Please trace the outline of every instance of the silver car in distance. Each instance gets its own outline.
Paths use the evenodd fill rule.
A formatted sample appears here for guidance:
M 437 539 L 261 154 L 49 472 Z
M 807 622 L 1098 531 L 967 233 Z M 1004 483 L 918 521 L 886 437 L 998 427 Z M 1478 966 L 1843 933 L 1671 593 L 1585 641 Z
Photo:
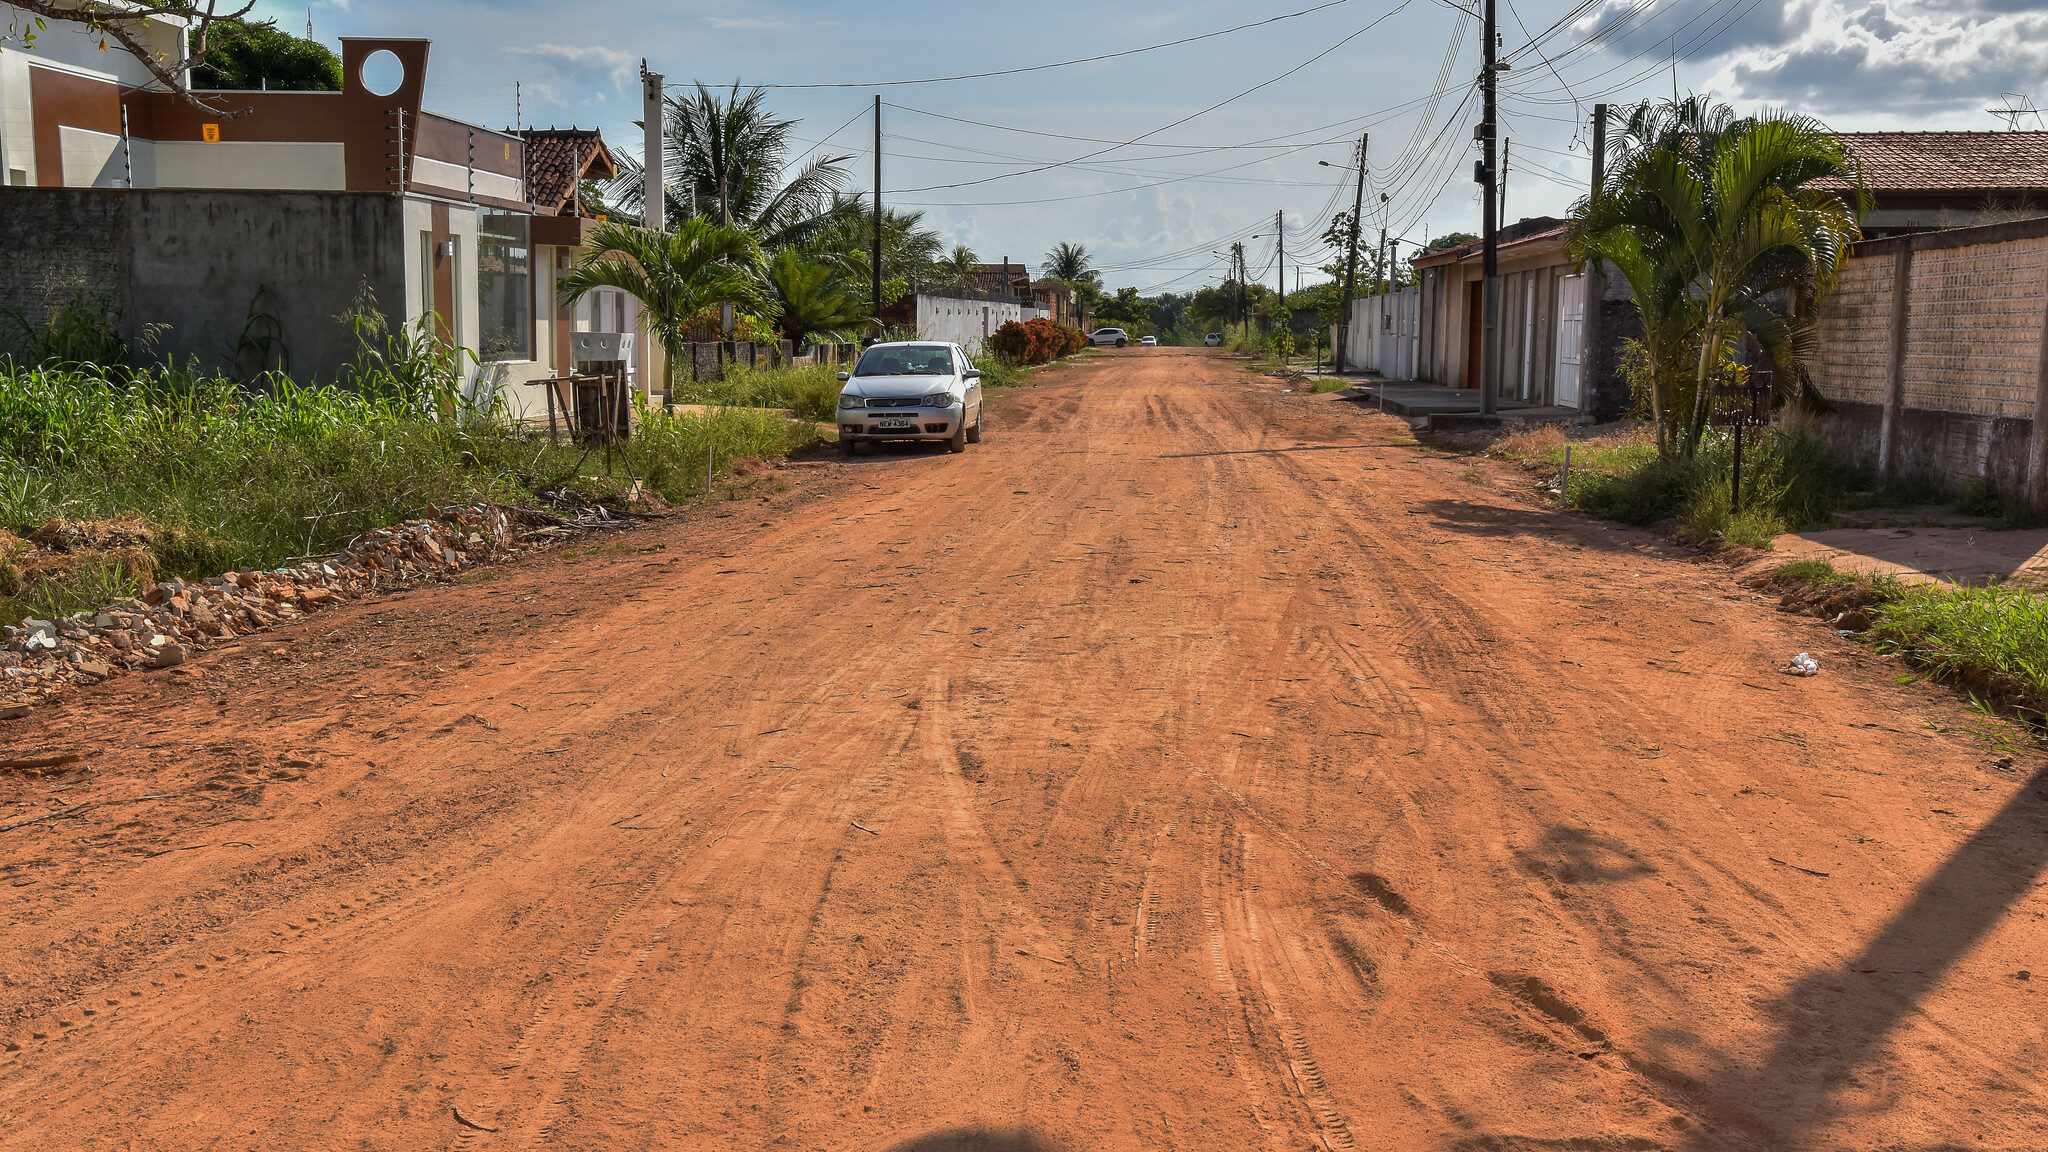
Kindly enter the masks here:
M 951 452 L 964 452 L 967 444 L 981 441 L 982 407 L 981 374 L 958 344 L 916 341 L 874 344 L 865 351 L 851 373 L 839 372 L 838 377 L 844 384 L 837 404 L 840 444 L 847 455 L 860 455 L 879 441 L 944 441 Z

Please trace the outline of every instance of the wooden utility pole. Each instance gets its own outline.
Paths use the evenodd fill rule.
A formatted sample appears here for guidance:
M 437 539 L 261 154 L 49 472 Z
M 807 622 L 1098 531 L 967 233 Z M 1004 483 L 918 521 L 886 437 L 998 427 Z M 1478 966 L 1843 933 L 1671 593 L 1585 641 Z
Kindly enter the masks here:
M 873 227 L 871 251 L 871 280 L 873 309 L 878 324 L 877 339 L 881 335 L 882 295 L 882 240 L 883 218 L 882 191 L 882 123 L 881 119 L 882 101 L 877 94 L 874 98 L 874 150 L 873 173 L 874 184 Z
M 1483 149 L 1475 179 L 1483 186 L 1482 237 L 1482 332 L 1480 373 L 1481 413 L 1491 415 L 1498 411 L 1499 348 L 1498 343 L 1499 309 L 1498 262 L 1499 228 L 1496 155 L 1497 133 L 1497 74 L 1503 69 L 1497 58 L 1498 43 L 1497 0 L 1483 0 L 1482 118 L 1478 131 Z
M 1277 317 L 1286 313 L 1284 282 L 1285 256 L 1284 251 L 1284 213 L 1276 210 L 1276 279 L 1279 296 Z

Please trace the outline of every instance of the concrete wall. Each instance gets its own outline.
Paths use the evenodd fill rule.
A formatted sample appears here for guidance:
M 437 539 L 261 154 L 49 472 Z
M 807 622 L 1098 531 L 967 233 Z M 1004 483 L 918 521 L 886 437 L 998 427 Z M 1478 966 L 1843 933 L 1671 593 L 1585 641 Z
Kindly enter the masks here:
M 1813 385 L 1834 409 L 1801 425 L 1836 446 L 1846 458 L 1894 480 L 1922 483 L 1954 493 L 1980 481 L 2048 509 L 2048 282 L 2048 219 L 1866 241 L 1854 248 L 1837 291 L 1823 302 L 1807 369 Z
M 354 335 L 340 317 L 367 283 L 387 317 L 407 317 L 404 231 L 399 198 L 384 194 L 187 192 L 174 190 L 10 189 L 0 226 L 0 309 L 19 308 L 31 323 L 40 322 L 81 292 L 100 294 L 121 313 L 124 330 L 135 342 L 147 326 L 166 325 L 154 342 L 158 357 L 218 370 L 253 371 L 260 367 L 249 354 L 235 364 L 236 346 L 261 291 L 260 310 L 274 317 L 291 374 L 302 379 L 331 380 L 356 354 Z
M 1347 368 L 1377 371 L 1388 380 L 1416 380 L 1422 315 L 1422 298 L 1418 290 L 1412 287 L 1390 295 L 1353 299 L 1349 327 L 1349 341 L 1345 356 Z
M 916 296 L 915 326 L 920 340 L 956 343 L 973 353 L 1006 322 L 1024 320 L 1024 307 L 1018 303 L 922 294 Z

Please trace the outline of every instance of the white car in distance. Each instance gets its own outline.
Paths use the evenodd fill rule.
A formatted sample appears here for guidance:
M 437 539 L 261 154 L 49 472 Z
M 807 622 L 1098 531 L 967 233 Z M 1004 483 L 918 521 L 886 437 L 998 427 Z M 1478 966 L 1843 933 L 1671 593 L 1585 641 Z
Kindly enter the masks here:
M 1125 329 L 1113 327 L 1098 328 L 1088 336 L 1092 345 L 1099 347 L 1109 345 L 1121 348 L 1126 346 L 1129 341 L 1129 337 Z
M 864 454 L 872 444 L 885 441 L 943 441 L 952 453 L 964 452 L 967 444 L 981 442 L 983 395 L 980 370 L 974 367 L 958 344 L 910 341 L 875 344 L 866 350 L 852 371 L 836 374 L 843 385 L 837 404 L 841 448 L 848 456 Z

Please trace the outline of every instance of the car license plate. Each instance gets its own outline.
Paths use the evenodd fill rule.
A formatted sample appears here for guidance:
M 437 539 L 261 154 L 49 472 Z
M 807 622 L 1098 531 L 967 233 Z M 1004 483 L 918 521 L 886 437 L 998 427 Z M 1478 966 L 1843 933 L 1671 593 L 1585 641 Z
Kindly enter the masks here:
M 875 421 L 875 428 L 886 430 L 912 429 L 916 428 L 916 422 L 910 418 L 888 418 Z

